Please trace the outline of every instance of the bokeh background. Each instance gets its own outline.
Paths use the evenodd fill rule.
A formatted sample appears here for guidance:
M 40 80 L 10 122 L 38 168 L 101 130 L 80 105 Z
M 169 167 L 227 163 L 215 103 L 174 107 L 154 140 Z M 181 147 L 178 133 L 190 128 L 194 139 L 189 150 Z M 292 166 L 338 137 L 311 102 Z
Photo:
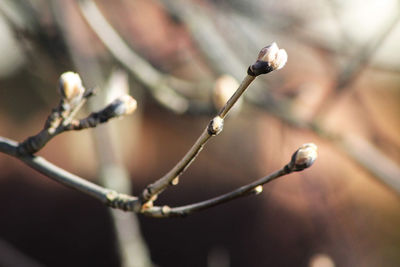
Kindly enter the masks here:
M 73 173 L 100 184 L 137 195 L 149 183 L 163 175 L 183 156 L 217 110 L 212 98 L 215 81 L 223 75 L 229 75 L 240 81 L 262 47 L 274 41 L 288 52 L 289 59 L 285 68 L 258 79 L 249 89 L 240 108 L 227 119 L 223 133 L 211 140 L 195 162 L 180 179 L 180 184 L 161 195 L 156 203 L 173 206 L 191 203 L 221 194 L 268 174 L 286 164 L 297 147 L 306 142 L 313 142 L 319 146 L 319 158 L 310 169 L 283 177 L 265 186 L 262 194 L 238 200 L 184 218 L 154 219 L 111 210 L 89 197 L 54 182 L 7 155 L 0 155 L 0 266 L 251 266 L 400 266 L 400 52 L 400 3 L 395 0 L 363 0 L 215 1 L 207 0 L 31 1 L 2 0 L 0 6 L 0 135 L 20 141 L 40 131 L 49 112 L 58 102 L 57 81 L 60 74 L 69 70 L 79 72 L 87 89 L 97 87 L 98 95 L 92 98 L 80 116 L 100 108 L 117 94 L 127 90 L 138 100 L 138 109 L 135 114 L 92 130 L 65 133 L 55 138 L 38 154 Z

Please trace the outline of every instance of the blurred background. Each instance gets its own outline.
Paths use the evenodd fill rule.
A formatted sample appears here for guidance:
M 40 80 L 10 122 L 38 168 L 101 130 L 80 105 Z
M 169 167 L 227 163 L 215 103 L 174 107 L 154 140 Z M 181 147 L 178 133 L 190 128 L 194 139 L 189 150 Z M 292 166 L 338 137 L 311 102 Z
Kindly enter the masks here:
M 259 78 L 250 86 L 240 106 L 227 119 L 223 133 L 211 140 L 195 162 L 180 179 L 179 186 L 170 189 L 159 197 L 157 204 L 175 206 L 196 202 L 224 193 L 266 175 L 287 163 L 292 153 L 303 143 L 313 142 L 319 146 L 319 158 L 310 169 L 283 177 L 265 186 L 262 194 L 234 201 L 185 218 L 153 219 L 109 209 L 93 199 L 54 182 L 7 155 L 0 156 L 0 266 L 310 266 L 317 267 L 340 266 L 400 266 L 400 52 L 400 5 L 398 0 L 364 0 L 214 1 L 210 0 L 30 1 L 2 0 L 0 7 L 0 135 L 20 141 L 40 131 L 50 110 L 58 104 L 57 84 L 59 75 L 68 70 L 79 72 L 86 88 L 97 88 L 97 92 L 79 116 L 101 108 L 116 95 L 127 91 L 138 100 L 138 109 L 133 115 L 90 130 L 66 133 L 56 137 L 38 154 L 68 171 L 105 186 L 136 195 L 147 185 L 167 172 L 187 151 L 219 107 L 216 84 L 230 87 L 220 79 L 236 79 L 239 83 L 262 47 L 275 41 L 288 52 L 289 58 L 285 68 Z

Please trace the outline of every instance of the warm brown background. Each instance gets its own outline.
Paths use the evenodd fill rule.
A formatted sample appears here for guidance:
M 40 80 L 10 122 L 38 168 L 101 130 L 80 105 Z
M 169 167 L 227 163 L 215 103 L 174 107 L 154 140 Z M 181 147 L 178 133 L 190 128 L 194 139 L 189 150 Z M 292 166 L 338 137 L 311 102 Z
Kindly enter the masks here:
M 285 164 L 298 146 L 307 142 L 315 142 L 319 148 L 319 158 L 309 170 L 284 177 L 265 186 L 263 194 L 239 200 L 181 219 L 155 219 L 140 217 L 140 225 L 154 263 L 160 266 L 208 266 L 220 260 L 220 266 L 310 266 L 316 255 L 323 254 L 338 266 L 400 266 L 400 209 L 399 192 L 385 185 L 337 143 L 308 130 L 289 125 L 276 116 L 247 103 L 238 115 L 228 118 L 223 133 L 212 140 L 182 178 L 179 186 L 171 189 L 161 196 L 158 201 L 172 206 L 190 203 L 220 194 L 265 175 Z M 387 170 L 381 157 L 370 152 L 360 140 L 377 149 L 396 166 L 390 173 L 393 180 L 399 180 L 400 149 L 400 60 L 398 49 L 400 38 L 400 25 L 383 34 L 398 14 L 399 4 L 395 1 L 346 1 L 322 1 L 187 1 L 180 4 L 192 6 L 205 13 L 236 56 L 243 61 L 243 77 L 250 61 L 245 57 L 255 58 L 260 47 L 274 41 L 288 50 L 289 62 L 283 70 L 270 74 L 260 84 L 269 90 L 279 99 L 289 99 L 293 101 L 289 109 L 302 120 L 309 121 L 316 117 L 325 130 L 347 139 L 377 166 Z M 58 76 L 66 70 L 77 70 L 73 55 L 98 62 L 105 77 L 83 79 L 86 86 L 102 85 L 112 69 L 121 67 L 86 24 L 75 2 L 61 1 L 48 5 L 46 1 L 29 1 L 17 6 L 17 16 L 33 22 L 17 35 L 2 22 L 0 81 L 0 135 L 20 141 L 40 130 L 49 111 L 58 101 L 56 87 Z M 120 266 L 107 208 L 91 198 L 57 184 L 10 157 L 0 155 L 0 239 L 33 260 L 46 266 Z M 144 186 L 162 175 L 180 159 L 210 119 L 207 115 L 178 115 L 166 110 L 155 102 L 146 88 L 130 75 L 130 91 L 138 99 L 139 111 L 132 116 L 109 123 L 116 133 L 121 158 L 129 172 L 133 183 L 133 193 L 138 194 Z M 194 82 L 205 81 L 212 83 L 221 73 L 212 65 L 184 20 L 169 15 L 160 1 L 96 1 L 104 14 L 130 46 L 159 70 Z M 62 134 L 50 142 L 39 154 L 65 169 L 95 182 L 99 165 L 92 130 L 80 132 Z M 355 76 L 340 90 L 335 91 L 346 67 L 359 58 L 364 60 Z M 242 26 L 257 37 L 246 37 L 230 19 L 235 15 L 245 17 L 255 28 L 242 22 Z M 62 32 L 54 18 L 55 10 L 63 10 L 63 22 L 68 31 Z M 373 42 L 380 38 L 382 42 L 373 50 Z M 207 95 L 210 88 L 203 88 L 199 95 Z M 188 17 L 199 24 L 195 15 Z

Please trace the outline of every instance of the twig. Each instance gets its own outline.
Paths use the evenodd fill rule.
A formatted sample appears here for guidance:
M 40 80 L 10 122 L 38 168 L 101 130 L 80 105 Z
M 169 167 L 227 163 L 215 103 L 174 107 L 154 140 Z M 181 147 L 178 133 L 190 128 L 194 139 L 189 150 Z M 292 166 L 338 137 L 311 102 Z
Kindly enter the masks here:
M 179 177 L 190 165 L 195 159 L 201 151 L 207 142 L 210 138 L 217 135 L 222 131 L 223 127 L 224 119 L 227 114 L 239 98 L 248 87 L 255 78 L 255 76 L 247 75 L 236 91 L 234 95 L 230 98 L 226 105 L 222 108 L 218 115 L 211 120 L 207 126 L 203 131 L 197 140 L 183 158 L 165 175 L 155 182 L 147 186 L 143 192 L 141 196 L 141 201 L 144 203 L 148 202 L 151 198 L 165 190 L 169 185 L 173 185 L 173 180 Z
M 144 204 L 156 198 L 159 193 L 160 193 L 168 187 L 175 184 L 180 175 L 188 168 L 198 155 L 210 138 L 219 134 L 223 128 L 224 119 L 233 106 L 248 87 L 255 79 L 259 75 L 268 73 L 274 70 L 282 68 L 285 64 L 287 59 L 287 54 L 283 49 L 279 49 L 275 42 L 273 44 L 262 49 L 259 54 L 257 61 L 248 68 L 248 74 L 244 79 L 237 90 L 220 111 L 217 116 L 212 119 L 194 144 L 182 159 L 166 174 L 155 182 L 147 186 L 140 196 L 142 204 Z
M 238 198 L 247 196 L 253 194 L 257 194 L 255 188 L 271 181 L 282 176 L 289 174 L 285 168 L 283 168 L 250 184 L 241 187 L 235 190 L 217 197 L 196 203 L 188 205 L 177 207 L 171 208 L 167 206 L 155 206 L 143 211 L 144 214 L 151 217 L 163 218 L 170 217 L 183 217 L 188 215 L 194 212 L 199 211 L 219 205 Z
M 0 137 L 0 152 L 6 153 L 19 159 L 31 167 L 58 182 L 89 195 L 114 208 L 141 213 L 152 214 L 157 217 L 173 214 L 167 206 L 161 208 L 152 206 L 153 199 L 169 186 L 177 184 L 177 179 L 193 161 L 211 137 L 217 135 L 222 131 L 224 120 L 231 109 L 251 83 L 257 76 L 282 68 L 287 60 L 286 50 L 279 49 L 275 42 L 261 50 L 256 61 L 247 70 L 248 75 L 244 79 L 236 91 L 217 115 L 213 118 L 189 151 L 177 165 L 163 177 L 145 188 L 139 198 L 102 187 L 70 173 L 54 165 L 42 158 L 29 153 L 23 154 L 19 153 L 21 144 L 9 139 Z M 82 101 L 83 91 L 79 75 L 70 72 L 62 75 L 60 90 L 62 97 L 59 107 L 54 110 L 45 124 L 44 130 L 48 130 L 54 127 L 56 133 L 61 126 L 63 130 L 76 130 L 89 127 L 93 127 L 114 117 L 131 113 L 136 107 L 136 102 L 131 97 L 126 95 L 116 100 L 99 112 L 92 113 L 88 118 L 63 126 L 62 119 L 68 118 L 68 114 Z M 188 214 L 194 211 L 200 210 L 220 204 L 245 195 L 254 190 L 259 194 L 262 190 L 261 185 L 283 175 L 296 171 L 301 171 L 312 165 L 317 156 L 317 147 L 312 143 L 301 146 L 292 156 L 291 161 L 280 170 L 255 182 L 224 195 L 213 199 L 175 209 L 176 214 Z
M 52 179 L 73 189 L 80 191 L 97 199 L 106 205 L 124 210 L 133 210 L 133 204 L 137 201 L 136 197 L 126 195 L 118 193 L 116 191 L 104 188 L 88 181 L 80 177 L 70 173 L 54 165 L 41 157 L 32 155 L 21 155 L 17 153 L 18 147 L 19 147 L 17 142 L 0 136 L 0 152 L 2 152 L 15 157 L 19 159 L 32 168 Z
M 70 72 L 65 72 L 60 79 L 60 89 L 62 98 L 57 107 L 53 109 L 47 119 L 43 129 L 36 135 L 29 137 L 18 146 L 17 153 L 20 155 L 30 155 L 36 153 L 42 148 L 54 137 L 63 132 L 73 130 L 78 130 L 95 127 L 99 124 L 104 123 L 113 118 L 132 113 L 136 108 L 136 101 L 130 95 L 123 95 L 116 99 L 100 111 L 91 113 L 88 117 L 80 120 L 74 120 L 73 118 L 77 112 L 86 102 L 89 97 L 93 95 L 93 89 L 85 93 L 78 74 Z
M 317 158 L 317 146 L 311 143 L 302 145 L 292 156 L 291 161 L 281 169 L 250 184 L 241 187 L 231 192 L 212 199 L 189 205 L 173 208 L 167 206 L 159 207 L 150 207 L 143 210 L 141 202 L 137 197 L 119 193 L 113 190 L 99 186 L 84 179 L 68 172 L 54 165 L 41 157 L 31 155 L 25 156 L 21 156 L 16 153 L 18 147 L 17 142 L 0 136 L 0 152 L 6 153 L 19 159 L 29 166 L 48 177 L 62 184 L 91 196 L 99 200 L 104 204 L 113 208 L 145 214 L 154 217 L 167 217 L 188 215 L 195 211 L 199 211 L 248 195 L 252 192 L 257 194 L 262 192 L 262 185 L 284 175 L 297 171 L 301 171 L 311 166 Z
M 260 194 L 262 191 L 262 185 L 282 176 L 289 174 L 295 171 L 301 171 L 311 166 L 317 157 L 317 148 L 314 144 L 310 143 L 302 146 L 294 153 L 290 162 L 281 169 L 255 181 L 223 195 L 193 204 L 171 208 L 167 206 L 161 206 L 163 207 L 156 206 L 143 211 L 144 214 L 153 217 L 163 218 L 168 217 L 181 217 L 186 216 L 194 212 L 203 210 L 222 204 L 235 199 L 253 194 Z

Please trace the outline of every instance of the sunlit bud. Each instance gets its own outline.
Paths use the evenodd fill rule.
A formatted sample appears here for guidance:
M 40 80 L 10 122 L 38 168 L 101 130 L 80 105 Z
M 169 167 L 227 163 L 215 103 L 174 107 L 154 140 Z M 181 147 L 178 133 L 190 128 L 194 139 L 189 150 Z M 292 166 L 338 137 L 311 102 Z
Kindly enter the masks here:
M 83 95 L 85 90 L 83 86 L 82 87 L 82 82 L 80 77 L 79 74 L 70 71 L 64 73 L 60 76 L 59 83 L 59 90 L 62 97 L 68 102 L 72 104 L 74 104 L 79 101 L 82 97 Z
M 311 166 L 317 158 L 318 154 L 317 151 L 317 147 L 315 144 L 311 143 L 307 143 L 300 146 L 297 150 L 292 156 L 291 161 L 288 165 L 289 169 L 292 171 L 300 171 L 305 169 Z
M 223 129 L 224 119 L 223 119 L 219 116 L 215 116 L 211 121 L 208 127 L 208 133 L 211 135 L 216 135 L 220 133 Z
M 169 206 L 165 205 L 164 205 L 161 210 L 162 214 L 164 214 L 165 215 L 170 213 L 171 209 Z
M 261 50 L 255 63 L 249 67 L 249 72 L 248 70 L 249 75 L 257 76 L 263 74 L 276 70 L 283 68 L 287 61 L 288 57 L 287 53 L 284 49 L 280 49 L 275 42 L 270 45 L 265 47 Z
M 123 95 L 114 100 L 113 102 L 108 105 L 113 108 L 114 116 L 118 116 L 127 115 L 132 113 L 136 110 L 137 106 L 137 102 L 134 98 L 129 95 Z
M 263 186 L 261 185 L 258 186 L 253 189 L 253 192 L 257 195 L 261 193 L 262 193 L 263 189 Z
M 276 43 L 277 42 L 273 42 L 272 44 L 265 47 L 260 50 L 257 60 L 269 62 L 272 62 L 276 57 L 279 51 L 279 48 Z
M 221 76 L 217 79 L 214 87 L 212 99 L 214 104 L 217 109 L 221 109 L 235 92 L 239 86 L 239 84 L 236 79 L 231 76 L 227 75 L 222 75 L 224 76 Z M 236 103 L 234 107 L 239 107 L 242 101 L 242 98 L 239 98 L 238 102 Z
M 175 185 L 174 186 L 178 184 L 179 182 L 179 176 L 176 177 L 171 181 L 171 185 Z

